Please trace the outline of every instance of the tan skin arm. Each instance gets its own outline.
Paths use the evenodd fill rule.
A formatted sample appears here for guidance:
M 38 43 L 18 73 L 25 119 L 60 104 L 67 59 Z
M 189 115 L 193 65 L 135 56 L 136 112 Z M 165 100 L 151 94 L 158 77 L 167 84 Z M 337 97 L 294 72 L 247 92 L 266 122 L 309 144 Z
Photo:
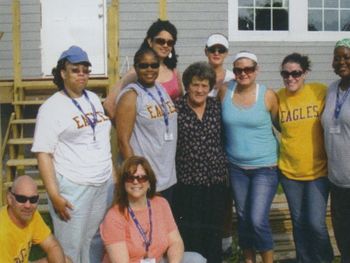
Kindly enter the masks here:
M 51 234 L 50 236 L 43 241 L 40 245 L 43 250 L 47 255 L 47 261 L 50 263 L 72 263 L 72 262 L 69 258 L 65 256 L 62 248 L 59 243 L 53 235 Z
M 67 221 L 70 219 L 70 215 L 69 210 L 73 209 L 73 205 L 61 195 L 60 195 L 58 187 L 56 181 L 54 166 L 53 162 L 53 158 L 51 154 L 42 152 L 36 154 L 38 161 L 38 165 L 41 177 L 51 201 L 52 201 L 55 211 L 62 220 Z
M 223 102 L 223 100 L 225 96 L 227 89 L 227 84 L 224 84 L 219 87 L 218 86 L 218 91 L 217 98 L 221 101 L 219 102 Z
M 184 252 L 184 245 L 182 239 L 178 230 L 176 229 L 168 234 L 169 247 L 167 251 L 167 258 L 169 263 L 180 263 L 182 260 Z
M 184 94 L 184 89 L 182 83 L 182 76 L 180 72 L 176 69 L 175 70 L 178 82 L 178 88 L 180 91 L 180 96 L 181 98 Z
M 105 109 L 107 114 L 110 118 L 112 120 L 116 119 L 115 118 L 116 104 L 116 99 L 120 92 L 122 88 L 131 83 L 136 81 L 137 80 L 137 76 L 134 67 L 132 67 L 121 79 L 117 81 L 117 82 L 111 89 L 103 104 L 104 109 Z
M 270 113 L 272 121 L 274 125 L 278 130 L 279 128 L 278 119 L 278 115 L 279 103 L 277 95 L 272 89 L 268 88 L 265 94 L 265 104 Z
M 136 119 L 136 106 L 137 92 L 130 90 L 123 95 L 118 102 L 116 107 L 116 111 L 115 118 L 117 139 L 119 150 L 121 155 L 123 159 L 127 159 L 129 157 L 134 155 L 133 149 L 132 149 L 130 144 L 130 140 L 135 123 Z
M 105 246 L 106 251 L 108 256 L 111 263 L 129 263 L 129 255 L 127 247 L 126 242 L 122 241 L 124 242 L 120 242 Z

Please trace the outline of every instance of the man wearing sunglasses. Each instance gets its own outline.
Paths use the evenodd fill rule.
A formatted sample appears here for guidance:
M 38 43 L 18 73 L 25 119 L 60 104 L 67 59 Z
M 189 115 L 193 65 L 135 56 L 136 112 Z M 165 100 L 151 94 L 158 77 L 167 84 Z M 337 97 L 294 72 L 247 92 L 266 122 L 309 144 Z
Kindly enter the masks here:
M 47 258 L 36 261 L 36 263 L 52 262 L 57 263 L 63 263 L 72 262 L 66 258 L 60 245 L 51 232 L 49 228 L 45 223 L 37 210 L 39 198 L 36 182 L 30 177 L 25 175 L 17 178 L 13 183 L 12 188 L 8 189 L 7 200 L 8 205 L 4 207 L 0 210 L 0 262 L 15 262 L 26 263 L 28 260 L 32 244 L 39 244 L 43 250 L 47 254 Z

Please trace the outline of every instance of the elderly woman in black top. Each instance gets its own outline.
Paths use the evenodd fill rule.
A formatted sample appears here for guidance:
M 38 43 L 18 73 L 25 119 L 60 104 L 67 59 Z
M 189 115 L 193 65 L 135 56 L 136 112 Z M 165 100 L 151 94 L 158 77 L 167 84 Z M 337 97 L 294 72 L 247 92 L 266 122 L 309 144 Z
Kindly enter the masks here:
M 216 81 L 215 72 L 209 64 L 204 62 L 198 62 L 188 66 L 183 75 L 183 83 L 187 94 L 177 102 L 178 118 L 178 137 L 176 159 L 176 165 L 178 181 L 174 194 L 174 212 L 185 246 L 186 250 L 196 251 L 206 257 L 209 263 L 221 262 L 221 244 L 225 193 L 228 189 L 226 160 L 220 137 L 221 133 L 221 109 L 219 101 L 208 96 Z

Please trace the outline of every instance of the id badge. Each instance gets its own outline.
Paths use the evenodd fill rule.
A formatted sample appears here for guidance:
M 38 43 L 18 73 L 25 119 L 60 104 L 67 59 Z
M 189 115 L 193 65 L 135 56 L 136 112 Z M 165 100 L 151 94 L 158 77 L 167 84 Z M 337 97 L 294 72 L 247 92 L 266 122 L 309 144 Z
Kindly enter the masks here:
M 174 140 L 174 138 L 173 133 L 169 132 L 165 132 L 164 137 L 165 141 L 170 141 Z
M 146 259 L 141 259 L 140 263 L 156 263 L 156 259 L 154 258 L 144 258 Z
M 330 135 L 331 134 L 340 134 L 341 131 L 340 126 L 341 125 L 336 125 L 329 128 Z

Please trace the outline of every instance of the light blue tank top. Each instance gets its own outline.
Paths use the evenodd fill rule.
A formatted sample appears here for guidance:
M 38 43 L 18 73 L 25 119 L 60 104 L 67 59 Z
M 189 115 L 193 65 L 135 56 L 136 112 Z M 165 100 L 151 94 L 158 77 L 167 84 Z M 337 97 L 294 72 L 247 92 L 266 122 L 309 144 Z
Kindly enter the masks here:
M 230 162 L 238 166 L 246 168 L 252 167 L 253 168 L 265 166 L 272 166 L 277 164 L 277 142 L 272 130 L 272 123 L 269 111 L 266 109 L 265 100 L 266 87 L 262 85 L 257 84 L 257 98 L 255 104 L 248 108 L 243 108 L 235 105 L 232 100 L 236 85 L 235 81 L 229 82 L 227 91 L 222 104 L 222 118 L 224 129 L 225 146 L 228 158 Z

